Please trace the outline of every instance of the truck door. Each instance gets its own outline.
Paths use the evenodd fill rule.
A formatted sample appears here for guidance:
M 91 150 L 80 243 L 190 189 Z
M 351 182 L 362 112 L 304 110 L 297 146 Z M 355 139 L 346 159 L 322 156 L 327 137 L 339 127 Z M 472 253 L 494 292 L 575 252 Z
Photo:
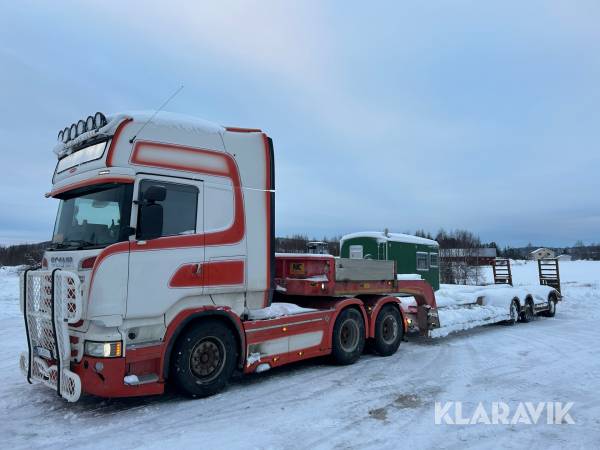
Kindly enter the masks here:
M 168 308 L 184 297 L 202 295 L 204 291 L 204 278 L 203 267 L 205 260 L 203 182 L 199 180 L 181 179 L 147 175 L 143 175 L 135 182 L 134 197 L 137 201 L 132 212 L 137 231 L 135 237 L 132 237 L 129 270 L 127 319 L 161 317 Z M 146 239 L 142 230 L 147 227 L 144 220 L 153 222 L 150 227 L 158 237 Z M 147 199 L 149 189 L 160 192 L 160 196 L 153 194 Z M 151 214 L 141 212 L 144 207 L 155 209 Z

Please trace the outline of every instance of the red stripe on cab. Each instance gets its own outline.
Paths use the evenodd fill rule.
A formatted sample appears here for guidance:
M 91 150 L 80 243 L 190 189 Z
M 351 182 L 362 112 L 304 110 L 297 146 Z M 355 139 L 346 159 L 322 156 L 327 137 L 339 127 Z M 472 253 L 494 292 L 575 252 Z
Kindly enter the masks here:
M 244 283 L 244 260 L 229 260 L 227 261 L 213 261 L 206 263 L 191 263 L 180 266 L 172 277 L 169 283 L 169 287 L 176 288 L 238 285 Z

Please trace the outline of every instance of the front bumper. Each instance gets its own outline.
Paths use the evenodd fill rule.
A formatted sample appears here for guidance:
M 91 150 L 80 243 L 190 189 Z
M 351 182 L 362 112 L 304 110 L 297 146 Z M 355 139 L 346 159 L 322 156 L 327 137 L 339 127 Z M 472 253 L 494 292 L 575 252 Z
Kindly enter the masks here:
M 80 363 L 71 363 L 71 370 L 63 369 L 61 383 L 68 384 L 68 389 L 62 389 L 62 397 L 71 403 L 78 400 L 82 393 L 107 398 L 130 397 L 162 394 L 164 390 L 164 383 L 153 383 L 137 385 L 125 384 L 124 380 L 127 373 L 127 362 L 125 358 L 96 358 L 84 356 Z M 42 384 L 56 390 L 57 366 L 39 357 L 34 357 L 34 367 L 32 371 Z M 22 352 L 20 358 L 20 368 L 26 378 L 28 371 L 28 356 L 26 352 Z
M 84 356 L 80 362 L 72 365 L 73 371 L 80 380 L 83 387 L 84 393 L 106 398 L 129 397 L 163 394 L 164 390 L 164 384 L 157 382 L 135 385 L 126 384 L 124 380 L 128 373 L 131 363 L 125 357 L 117 358 L 97 358 Z
M 20 356 L 19 363 L 21 370 L 26 378 L 29 376 L 30 381 L 35 381 L 45 385 L 57 391 L 58 373 L 58 368 L 57 364 L 37 356 L 31 357 L 32 367 L 29 373 L 29 365 L 30 359 L 27 352 L 22 352 Z M 82 390 L 82 385 L 80 377 L 68 369 L 62 367 L 60 379 L 60 396 L 70 402 L 75 402 L 80 398 Z

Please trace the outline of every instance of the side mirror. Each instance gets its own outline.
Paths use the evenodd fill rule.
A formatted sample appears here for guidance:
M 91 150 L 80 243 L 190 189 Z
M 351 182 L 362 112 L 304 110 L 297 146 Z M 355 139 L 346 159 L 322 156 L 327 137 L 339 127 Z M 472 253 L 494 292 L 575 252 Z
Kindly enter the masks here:
M 151 203 L 147 204 L 145 203 L 140 205 L 138 220 L 138 227 L 137 238 L 140 240 L 148 240 L 157 238 L 162 235 L 163 223 L 163 208 L 161 204 Z
M 143 196 L 142 200 L 148 203 L 159 202 L 164 201 L 166 197 L 167 192 L 165 186 L 155 185 L 151 185 L 143 192 Z
M 142 200 L 139 204 L 138 229 L 137 238 L 141 240 L 148 240 L 157 238 L 162 235 L 163 225 L 163 206 L 155 202 L 161 202 L 165 200 L 167 192 L 165 187 L 158 185 L 150 185 L 142 194 Z

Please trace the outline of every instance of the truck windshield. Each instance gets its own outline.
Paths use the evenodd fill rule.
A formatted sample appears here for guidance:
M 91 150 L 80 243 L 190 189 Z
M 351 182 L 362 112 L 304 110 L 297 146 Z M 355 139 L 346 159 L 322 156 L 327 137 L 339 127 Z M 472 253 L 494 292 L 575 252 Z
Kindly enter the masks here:
M 53 249 L 67 249 L 100 248 L 121 241 L 127 240 L 129 235 L 130 216 L 133 186 L 129 184 L 117 185 L 112 184 L 92 186 L 62 195 L 58 211 L 52 242 Z

